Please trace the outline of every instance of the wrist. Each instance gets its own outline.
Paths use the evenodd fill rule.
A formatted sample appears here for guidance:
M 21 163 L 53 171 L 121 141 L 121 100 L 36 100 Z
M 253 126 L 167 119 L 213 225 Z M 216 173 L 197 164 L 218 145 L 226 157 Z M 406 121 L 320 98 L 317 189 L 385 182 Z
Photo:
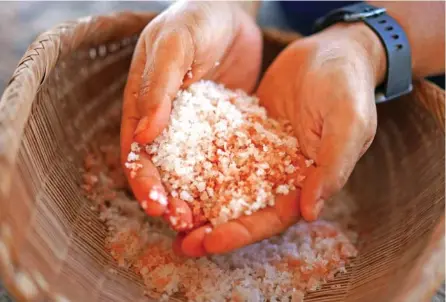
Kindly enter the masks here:
M 361 60 L 366 64 L 373 77 L 375 87 L 378 86 L 384 82 L 386 76 L 387 66 L 387 59 L 385 50 L 378 36 L 365 24 L 361 22 L 348 24 L 346 23 L 337 23 L 323 31 L 329 34 L 336 34 L 336 35 L 347 39 L 346 41 L 349 47 L 355 48 L 358 55 L 361 56 Z

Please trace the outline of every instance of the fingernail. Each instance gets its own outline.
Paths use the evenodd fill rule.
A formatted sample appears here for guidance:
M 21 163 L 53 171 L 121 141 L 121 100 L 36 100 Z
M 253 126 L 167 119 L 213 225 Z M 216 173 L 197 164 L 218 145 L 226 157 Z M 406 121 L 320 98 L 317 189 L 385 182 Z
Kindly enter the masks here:
M 149 125 L 149 118 L 145 116 L 146 117 L 141 118 L 141 120 L 139 121 L 134 133 L 134 136 L 136 136 L 147 130 L 147 129 Z
M 320 199 L 319 199 L 315 205 L 313 213 L 314 213 L 314 219 L 316 220 L 318 217 L 324 205 L 324 200 Z

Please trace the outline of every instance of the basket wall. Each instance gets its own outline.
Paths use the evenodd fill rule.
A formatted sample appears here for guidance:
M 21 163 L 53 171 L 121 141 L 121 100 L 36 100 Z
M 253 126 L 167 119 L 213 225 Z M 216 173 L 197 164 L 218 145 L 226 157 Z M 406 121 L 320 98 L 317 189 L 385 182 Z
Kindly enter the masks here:
M 79 171 L 85 146 L 107 125 L 104 121 L 115 119 L 120 113 L 121 97 L 136 37 L 153 15 L 124 13 L 116 15 L 90 18 L 64 24 L 42 35 L 32 44 L 19 65 L 0 102 L 0 273 L 7 287 L 20 299 L 32 301 L 144 301 L 141 281 L 137 275 L 118 269 L 104 248 L 105 229 L 78 188 L 81 175 Z M 358 229 L 360 235 L 359 256 L 348 273 L 336 282 L 342 287 L 334 289 L 328 287 L 307 296 L 307 301 L 428 301 L 444 277 L 444 91 L 424 81 L 416 82 L 414 92 L 409 96 L 378 106 L 379 125 L 376 138 L 371 148 L 360 161 L 345 190 L 359 204 Z M 264 34 L 265 41 L 264 68 L 290 42 L 298 35 L 266 30 Z M 119 136 L 118 124 L 109 133 Z M 118 274 L 111 273 L 110 268 L 116 269 Z

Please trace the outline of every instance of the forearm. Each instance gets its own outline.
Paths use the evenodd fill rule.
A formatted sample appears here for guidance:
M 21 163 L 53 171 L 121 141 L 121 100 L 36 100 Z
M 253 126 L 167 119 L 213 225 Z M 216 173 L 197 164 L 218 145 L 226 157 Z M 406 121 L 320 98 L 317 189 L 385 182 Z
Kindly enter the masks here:
M 402 2 L 394 1 L 390 2 L 374 1 L 369 1 L 371 5 L 386 8 L 387 14 L 394 18 L 403 28 L 408 38 L 411 47 L 412 55 L 412 67 L 414 77 L 424 77 L 444 73 L 445 69 L 445 30 L 444 26 L 445 22 L 445 4 L 443 1 L 435 2 L 428 1 L 424 2 Z

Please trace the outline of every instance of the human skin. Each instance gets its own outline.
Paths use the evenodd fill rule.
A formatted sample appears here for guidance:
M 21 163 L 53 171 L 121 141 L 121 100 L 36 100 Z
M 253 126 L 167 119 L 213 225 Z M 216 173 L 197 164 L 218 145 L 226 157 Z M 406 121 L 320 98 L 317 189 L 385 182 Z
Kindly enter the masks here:
M 377 124 L 374 90 L 384 79 L 387 66 L 384 49 L 377 35 L 363 23 L 349 24 L 336 24 L 319 33 L 292 43 L 276 59 L 268 69 L 256 92 L 270 115 L 290 119 L 304 155 L 315 160 L 315 167 L 310 169 L 301 192 L 295 191 L 284 197 L 278 198 L 276 206 L 240 218 L 214 228 L 211 233 L 207 233 L 204 226 L 187 233 L 179 233 L 174 249 L 190 257 L 227 252 L 280 233 L 302 217 L 309 221 L 317 219 L 325 201 L 343 187 L 357 162 L 373 141 Z M 125 92 L 121 139 L 122 158 L 124 162 L 134 140 L 142 144 L 150 143 L 168 123 L 172 100 L 179 89 L 201 79 L 210 79 L 224 84 L 229 88 L 240 88 L 252 93 L 259 74 L 262 48 L 260 31 L 251 17 L 246 13 L 250 8 L 248 4 L 213 2 L 180 2 L 168 9 L 145 28 L 136 47 Z M 399 22 L 406 32 L 412 49 L 412 67 L 415 78 L 444 73 L 444 2 L 381 2 L 372 4 L 387 8 L 389 14 Z M 154 216 L 166 215 L 166 207 L 148 199 L 150 190 L 155 189 L 166 197 L 158 172 L 147 156 L 142 154 L 143 168 L 129 181 L 138 201 L 148 200 L 147 214 Z M 182 219 L 191 221 L 191 215 L 186 202 L 170 199 L 170 204 L 184 208 L 186 212 Z M 186 76 L 190 67 L 193 75 L 191 79 Z

